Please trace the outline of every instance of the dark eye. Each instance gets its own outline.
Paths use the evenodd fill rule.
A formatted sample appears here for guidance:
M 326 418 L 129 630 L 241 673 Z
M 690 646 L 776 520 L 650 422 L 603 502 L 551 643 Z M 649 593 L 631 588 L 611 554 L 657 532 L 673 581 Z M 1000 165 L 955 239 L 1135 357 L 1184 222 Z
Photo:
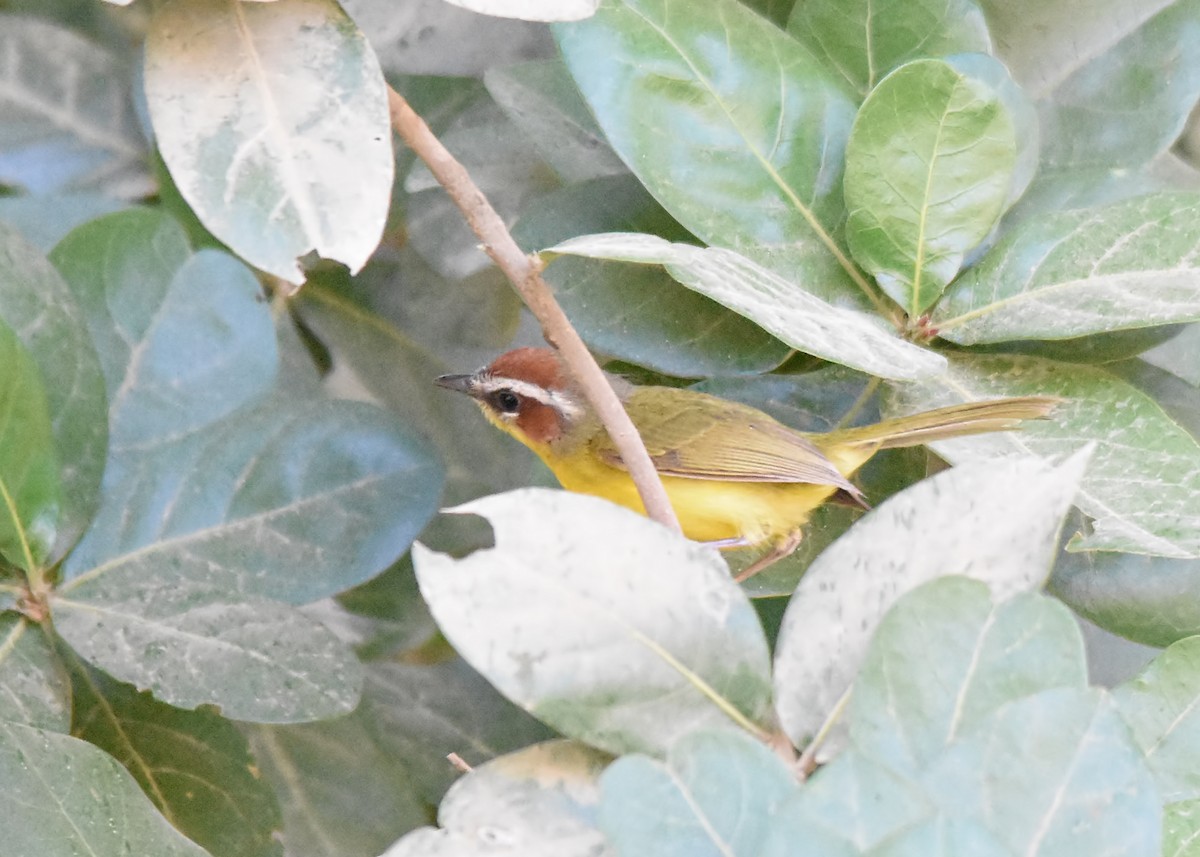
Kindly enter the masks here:
M 520 399 L 518 395 L 509 390 L 501 390 L 495 394 L 494 401 L 497 407 L 502 411 L 509 413 L 514 413 L 518 411 L 520 404 Z

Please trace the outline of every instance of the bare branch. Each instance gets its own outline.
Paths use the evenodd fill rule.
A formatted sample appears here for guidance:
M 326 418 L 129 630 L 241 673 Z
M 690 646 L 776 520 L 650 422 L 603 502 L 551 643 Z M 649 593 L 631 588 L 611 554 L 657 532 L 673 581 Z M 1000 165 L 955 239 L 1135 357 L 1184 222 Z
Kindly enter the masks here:
M 546 340 L 557 349 L 614 442 L 634 481 L 649 517 L 678 531 L 680 527 L 657 472 L 636 430 L 607 379 L 558 304 L 540 273 L 540 261 L 522 252 L 499 216 L 464 168 L 440 142 L 402 96 L 389 87 L 389 104 L 393 128 L 411 149 L 421 158 L 461 211 L 487 253 L 508 278 L 541 324 Z

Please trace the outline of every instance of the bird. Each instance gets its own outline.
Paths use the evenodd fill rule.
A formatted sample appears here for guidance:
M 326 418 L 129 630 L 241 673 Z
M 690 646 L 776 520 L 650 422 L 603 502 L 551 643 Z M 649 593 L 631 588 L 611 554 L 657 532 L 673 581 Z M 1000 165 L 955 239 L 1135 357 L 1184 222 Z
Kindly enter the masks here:
M 807 433 L 788 427 L 759 409 L 694 390 L 660 386 L 635 386 L 621 377 L 608 377 L 647 449 L 686 537 L 721 549 L 766 548 L 762 555 L 736 577 L 741 582 L 792 552 L 801 544 L 804 526 L 814 510 L 830 500 L 869 509 L 865 496 L 849 478 L 881 449 L 918 445 L 957 436 L 1013 429 L 1024 420 L 1044 418 L 1063 400 L 1047 396 L 1026 396 L 966 403 L 825 433 Z M 642 499 L 615 445 L 555 350 L 548 348 L 523 347 L 506 352 L 473 373 L 442 375 L 434 380 L 439 386 L 471 396 L 491 423 L 532 450 L 568 491 L 597 496 L 645 515 Z

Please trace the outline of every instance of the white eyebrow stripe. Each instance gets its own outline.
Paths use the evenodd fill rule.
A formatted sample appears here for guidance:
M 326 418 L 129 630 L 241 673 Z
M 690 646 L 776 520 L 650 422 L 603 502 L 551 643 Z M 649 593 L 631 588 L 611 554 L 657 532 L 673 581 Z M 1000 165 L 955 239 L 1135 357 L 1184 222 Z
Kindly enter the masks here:
M 582 409 L 570 396 L 558 391 L 552 391 L 528 381 L 490 376 L 483 376 L 477 382 L 478 388 L 482 394 L 486 395 L 503 389 L 507 389 L 518 395 L 537 401 L 552 408 L 569 419 L 575 419 L 582 415 Z

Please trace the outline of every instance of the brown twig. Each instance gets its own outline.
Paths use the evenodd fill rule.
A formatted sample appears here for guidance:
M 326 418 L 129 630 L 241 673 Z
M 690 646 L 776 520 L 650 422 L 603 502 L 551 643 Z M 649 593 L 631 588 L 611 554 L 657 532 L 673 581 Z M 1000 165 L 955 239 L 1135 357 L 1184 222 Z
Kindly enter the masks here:
M 637 432 L 604 374 L 561 309 L 541 275 L 539 260 L 523 253 L 494 209 L 464 168 L 439 141 L 426 124 L 401 95 L 389 87 L 388 94 L 392 125 L 401 138 L 424 162 L 460 210 L 488 254 L 508 278 L 541 324 L 546 340 L 557 349 L 614 442 L 633 479 L 649 516 L 655 520 L 678 531 L 680 527 L 657 472 Z

